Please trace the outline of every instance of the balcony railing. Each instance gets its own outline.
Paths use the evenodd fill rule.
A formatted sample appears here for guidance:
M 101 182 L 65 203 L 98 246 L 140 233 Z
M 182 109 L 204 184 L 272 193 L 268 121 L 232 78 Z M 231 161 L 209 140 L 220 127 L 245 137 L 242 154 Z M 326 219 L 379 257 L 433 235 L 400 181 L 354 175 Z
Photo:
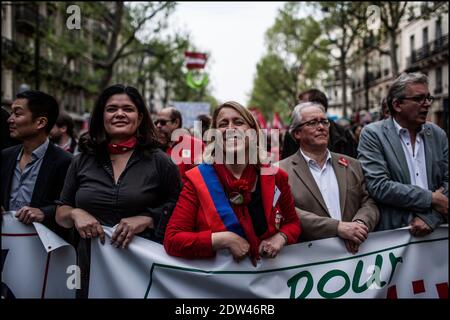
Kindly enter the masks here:
M 408 59 L 408 65 L 410 66 L 420 61 L 439 53 L 448 51 L 448 34 L 428 43 L 419 49 L 412 51 L 411 55 Z

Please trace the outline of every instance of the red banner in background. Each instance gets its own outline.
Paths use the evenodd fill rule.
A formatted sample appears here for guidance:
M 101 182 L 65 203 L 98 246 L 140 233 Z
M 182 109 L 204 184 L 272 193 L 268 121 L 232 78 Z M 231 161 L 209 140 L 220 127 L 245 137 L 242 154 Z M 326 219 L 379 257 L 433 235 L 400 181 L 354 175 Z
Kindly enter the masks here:
M 247 109 L 252 113 L 252 114 L 262 129 L 266 129 L 267 127 L 266 121 L 263 115 L 260 110 L 256 107 L 251 107 Z
M 273 117 L 271 125 L 271 129 L 283 129 L 284 127 L 283 123 L 282 122 L 278 112 L 275 112 Z

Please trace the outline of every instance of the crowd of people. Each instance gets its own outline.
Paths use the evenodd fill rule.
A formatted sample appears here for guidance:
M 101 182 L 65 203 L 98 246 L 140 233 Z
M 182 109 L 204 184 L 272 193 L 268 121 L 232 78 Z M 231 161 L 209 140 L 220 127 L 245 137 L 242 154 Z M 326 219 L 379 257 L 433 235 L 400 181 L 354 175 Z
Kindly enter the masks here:
M 3 212 L 14 211 L 19 221 L 26 224 L 41 222 L 70 242 L 76 249 L 83 283 L 76 296 L 85 299 L 88 295 L 91 239 L 99 238 L 102 244 L 107 241 L 102 226 L 116 227 L 109 242 L 116 247 L 125 248 L 138 236 L 161 243 L 169 255 L 193 259 L 213 257 L 218 250 L 228 249 L 236 262 L 248 258 L 255 265 L 262 259 L 275 258 L 285 246 L 299 242 L 334 237 L 342 239 L 348 251 L 354 255 L 372 232 L 409 226 L 412 236 L 420 237 L 428 235 L 441 224 L 448 222 L 448 140 L 445 132 L 433 123 L 427 122 L 427 115 L 434 98 L 430 95 L 427 77 L 420 73 L 404 73 L 394 80 L 383 103 L 383 118 L 378 121 L 353 128 L 346 128 L 327 118 L 328 99 L 320 90 L 312 89 L 300 94 L 298 104 L 293 109 L 291 122 L 282 144 L 281 161 L 272 163 L 259 125 L 247 108 L 234 101 L 222 103 L 211 116 L 202 115 L 202 140 L 193 137 L 183 126 L 181 112 L 170 106 L 151 117 L 140 93 L 135 88 L 118 84 L 106 88 L 100 95 L 92 111 L 88 132 L 77 139 L 71 117 L 59 111 L 58 103 L 53 97 L 41 91 L 29 90 L 18 94 L 11 107 L 12 111 L 9 116 L 2 110 L 2 129 L 7 127 L 9 132 L 3 133 L 0 163 L 0 199 Z

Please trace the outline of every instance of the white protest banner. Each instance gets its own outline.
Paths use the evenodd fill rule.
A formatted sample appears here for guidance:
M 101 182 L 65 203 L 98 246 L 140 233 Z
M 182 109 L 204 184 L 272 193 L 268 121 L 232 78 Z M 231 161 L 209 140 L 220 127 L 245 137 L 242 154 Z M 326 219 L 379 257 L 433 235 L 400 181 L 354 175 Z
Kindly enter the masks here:
M 248 258 L 238 264 L 234 262 L 228 251 L 219 252 L 215 258 L 198 260 L 189 260 L 167 256 L 162 245 L 138 237 L 134 238 L 127 250 L 117 249 L 107 242 L 104 246 L 97 241 L 92 241 L 89 297 L 95 298 L 353 298 L 448 298 L 448 225 L 439 228 L 430 235 L 422 238 L 412 237 L 407 229 L 371 233 L 356 255 L 347 252 L 343 241 L 337 238 L 333 238 L 292 245 L 284 248 L 275 259 L 264 259 L 254 268 Z M 109 238 L 112 233 L 112 228 L 104 228 Z
M 75 249 L 56 234 L 40 223 L 33 223 L 33 225 L 26 225 L 18 221 L 13 210 L 2 215 L 2 294 L 2 298 L 75 298 L 76 273 L 76 258 Z

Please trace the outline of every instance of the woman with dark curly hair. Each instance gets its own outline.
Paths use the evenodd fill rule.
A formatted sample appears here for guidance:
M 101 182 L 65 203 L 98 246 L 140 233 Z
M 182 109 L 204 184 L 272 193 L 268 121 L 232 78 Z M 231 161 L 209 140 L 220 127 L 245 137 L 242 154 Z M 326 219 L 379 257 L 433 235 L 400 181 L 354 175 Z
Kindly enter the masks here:
M 110 242 L 117 247 L 126 248 L 136 234 L 154 241 L 162 242 L 167 222 L 176 203 L 181 187 L 180 177 L 177 167 L 158 147 L 154 127 L 142 97 L 135 88 L 122 85 L 114 85 L 105 89 L 99 97 L 91 116 L 89 135 L 80 140 L 81 153 L 75 157 L 68 171 L 56 215 L 56 221 L 62 226 L 68 228 L 75 227 L 81 239 L 78 245 L 78 254 L 82 277 L 82 293 L 78 292 L 78 297 L 86 297 L 89 279 L 90 239 L 99 237 L 101 242 L 105 242 L 105 235 L 102 226 L 116 227 Z

